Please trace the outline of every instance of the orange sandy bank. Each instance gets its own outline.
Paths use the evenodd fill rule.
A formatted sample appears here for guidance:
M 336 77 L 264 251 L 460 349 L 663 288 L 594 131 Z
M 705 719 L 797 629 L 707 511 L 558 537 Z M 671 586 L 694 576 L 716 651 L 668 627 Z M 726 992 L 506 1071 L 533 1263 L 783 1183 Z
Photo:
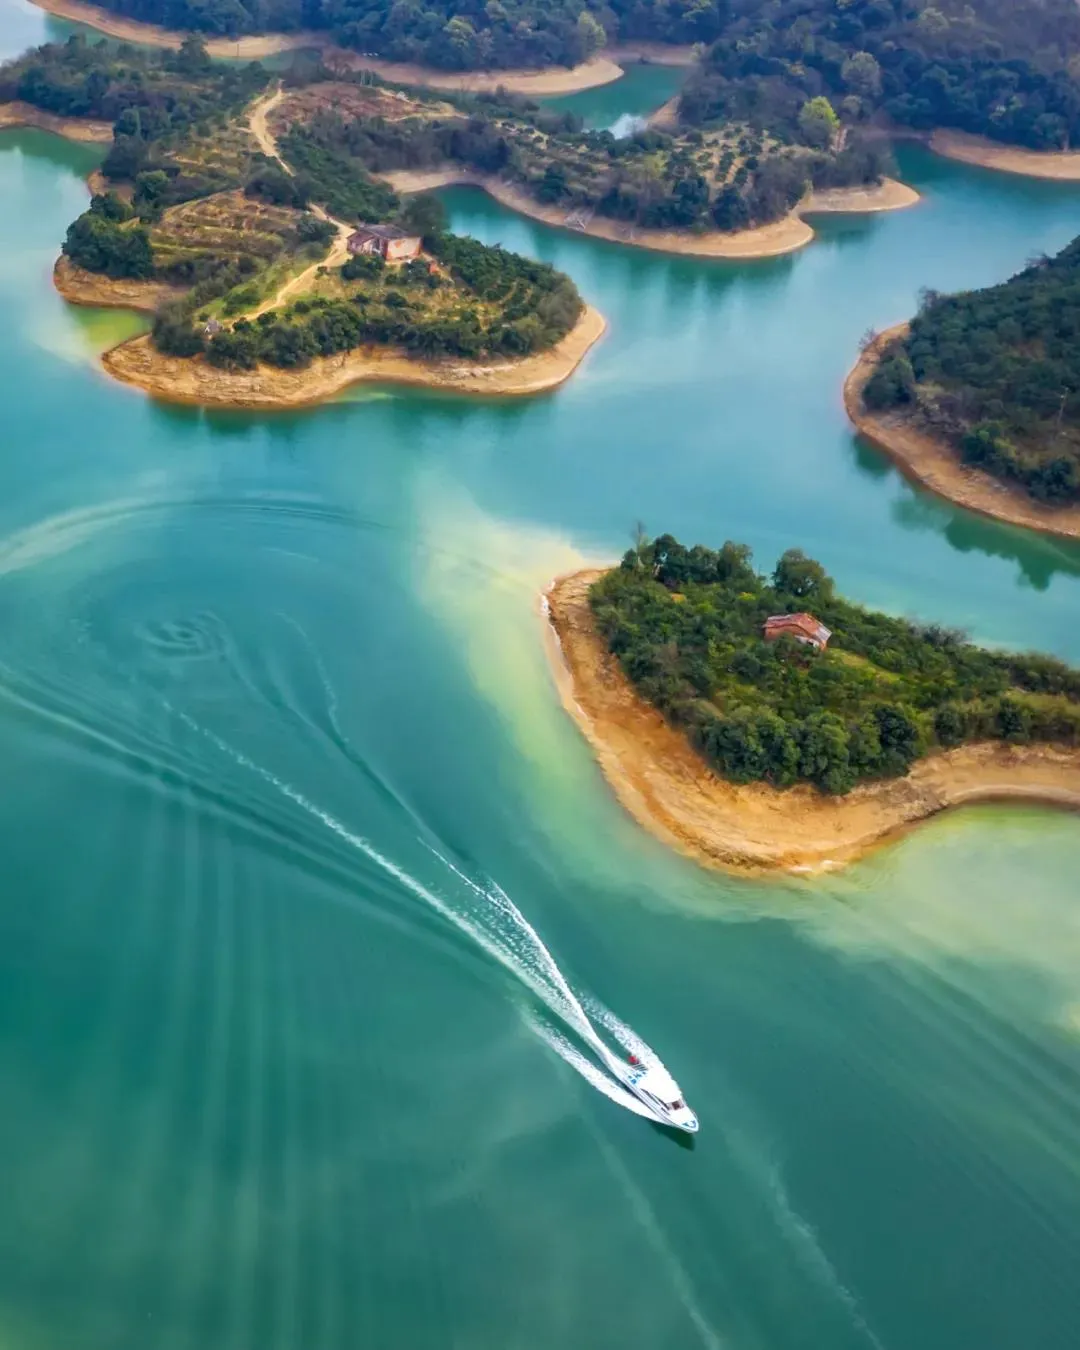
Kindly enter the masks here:
M 130 279 L 113 279 L 87 271 L 72 263 L 65 255 L 61 255 L 54 264 L 53 277 L 55 287 L 61 296 L 70 303 L 82 306 L 100 308 L 121 308 L 152 314 L 160 304 L 184 294 L 183 290 L 158 282 Z
M 1044 533 L 1080 540 L 1080 507 L 1051 508 L 1039 504 L 1020 489 L 1008 486 L 985 472 L 964 466 L 955 447 L 917 428 L 911 421 L 896 413 L 880 414 L 866 410 L 861 394 L 887 344 L 907 331 L 906 323 L 885 331 L 864 351 L 844 383 L 844 404 L 849 417 L 861 434 L 889 455 L 907 477 L 958 505 L 982 515 Z
M 70 140 L 87 143 L 108 144 L 113 140 L 113 129 L 111 123 L 89 119 L 60 117 L 19 101 L 0 103 L 0 129 L 23 127 L 35 128 L 56 134 Z
M 619 62 L 649 61 L 680 66 L 693 64 L 692 47 L 666 47 L 662 44 L 643 43 L 621 46 L 599 54 L 573 68 L 555 67 L 539 70 L 495 70 L 458 73 L 347 53 L 354 66 L 371 70 L 388 81 L 451 90 L 490 91 L 500 87 L 516 93 L 537 97 L 570 94 L 615 81 L 625 72 Z M 81 0 L 32 0 L 36 5 L 57 16 L 92 27 L 106 36 L 142 45 L 178 49 L 187 34 L 155 25 L 126 18 Z M 331 48 L 324 32 L 303 31 L 243 36 L 238 39 L 203 37 L 209 54 L 219 58 L 257 60 L 300 48 Z
M 1037 152 L 957 131 L 937 130 L 931 135 L 930 146 L 936 153 L 951 159 L 999 171 L 1039 178 L 1066 181 L 1080 181 L 1080 152 Z
M 814 239 L 814 229 L 803 219 L 803 214 L 868 213 L 909 207 L 919 201 L 919 194 L 906 185 L 887 178 L 875 188 L 838 189 L 809 195 L 793 214 L 767 225 L 734 233 L 712 231 L 699 234 L 628 227 L 595 215 L 584 229 L 569 227 L 589 236 L 666 253 L 726 259 L 769 258 L 799 250 Z M 449 167 L 441 169 L 396 171 L 382 177 L 397 192 L 405 194 L 458 185 L 480 187 L 505 207 L 553 226 L 566 228 L 566 210 L 540 204 L 518 186 L 493 177 Z
M 905 778 L 861 786 L 843 798 L 829 798 L 804 785 L 782 792 L 759 784 L 736 786 L 715 776 L 680 734 L 636 694 L 594 629 L 587 589 L 603 572 L 590 569 L 557 579 L 546 592 L 555 639 L 549 644 L 562 701 L 590 743 L 615 796 L 637 821 L 661 840 L 709 866 L 742 871 L 814 871 L 845 863 L 943 810 L 975 801 L 1025 799 L 1080 810 L 1080 753 L 1041 746 L 973 745 L 923 759 Z
M 170 357 L 157 352 L 145 335 L 125 342 L 105 353 L 101 364 L 110 375 L 164 401 L 205 406 L 225 406 L 261 409 L 282 409 L 322 402 L 361 381 L 406 384 L 481 395 L 526 395 L 547 391 L 566 381 L 604 331 L 606 322 L 597 310 L 587 307 L 574 329 L 552 349 L 515 362 L 481 365 L 460 360 L 430 361 L 414 360 L 395 350 L 369 347 L 327 358 L 318 358 L 304 369 L 292 371 L 262 366 L 253 371 L 231 372 L 216 369 L 202 358 L 186 359 Z

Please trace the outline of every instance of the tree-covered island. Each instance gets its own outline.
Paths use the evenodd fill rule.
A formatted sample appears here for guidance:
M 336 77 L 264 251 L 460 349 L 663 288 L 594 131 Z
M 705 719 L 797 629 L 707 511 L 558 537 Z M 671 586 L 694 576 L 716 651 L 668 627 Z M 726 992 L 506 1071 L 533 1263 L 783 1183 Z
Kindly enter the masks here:
M 719 550 L 684 546 L 667 534 L 629 550 L 620 566 L 603 574 L 587 593 L 596 632 L 640 697 L 660 711 L 717 774 L 737 785 L 760 781 L 780 790 L 804 781 L 829 794 L 846 794 L 860 782 L 903 777 L 923 756 L 973 743 L 1080 745 L 1080 672 L 1044 655 L 987 650 L 970 643 L 962 633 L 870 611 L 840 597 L 823 567 L 796 550 L 787 551 L 767 577 L 755 571 L 748 547 L 728 542 Z M 766 640 L 766 621 L 772 617 L 806 612 L 832 632 L 822 650 L 789 636 Z
M 862 388 L 862 404 L 871 415 L 888 418 L 890 426 L 907 424 L 950 446 L 958 465 L 978 469 L 1052 507 L 1068 507 L 1080 502 L 1080 239 L 1076 239 L 1054 258 L 1036 257 L 1020 273 L 1000 285 L 953 295 L 925 292 L 920 310 L 905 331 L 870 354 L 875 366 Z
M 317 359 L 375 344 L 417 357 L 512 361 L 551 349 L 574 328 L 584 308 L 573 282 L 547 265 L 449 233 L 441 204 L 429 195 L 403 200 L 371 175 L 342 132 L 360 109 L 384 125 L 404 106 L 390 91 L 365 85 L 359 75 L 325 88 L 283 124 L 280 148 L 268 130 L 256 135 L 256 119 L 281 97 L 262 67 L 213 63 L 193 37 L 175 54 L 73 39 L 34 50 L 0 70 L 0 93 L 64 115 L 113 119 L 114 139 L 101 167 L 101 189 L 66 234 L 66 293 L 78 292 L 72 275 L 144 283 L 170 293 L 154 318 L 152 343 L 166 357 L 199 358 L 225 371 L 243 371 L 265 365 L 296 371 Z M 398 264 L 375 256 L 355 256 L 351 241 L 359 223 L 389 226 L 424 242 L 421 254 Z

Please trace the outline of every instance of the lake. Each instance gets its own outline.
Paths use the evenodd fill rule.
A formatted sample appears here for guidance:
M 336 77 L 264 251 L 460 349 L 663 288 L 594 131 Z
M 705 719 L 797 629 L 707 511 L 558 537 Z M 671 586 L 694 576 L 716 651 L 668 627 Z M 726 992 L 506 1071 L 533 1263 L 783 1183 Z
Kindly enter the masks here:
M 1036 808 L 979 807 L 942 818 L 853 868 L 824 878 L 746 882 L 703 871 L 657 844 L 621 812 L 556 694 L 543 654 L 537 592 L 558 571 L 623 552 L 637 520 L 690 542 L 747 541 L 764 569 L 790 545 L 819 558 L 855 600 L 1080 661 L 1080 549 L 972 517 L 914 489 L 850 433 L 839 392 L 862 333 L 910 315 L 920 287 L 980 287 L 1065 244 L 1080 227 L 1080 187 L 1004 178 L 904 150 L 900 167 L 926 199 L 909 213 L 829 221 L 809 249 L 780 261 L 736 265 L 646 254 L 523 221 L 471 189 L 447 193 L 455 227 L 555 263 L 609 319 L 610 331 L 567 385 L 549 396 L 503 403 L 362 386 L 325 408 L 269 417 L 162 407 L 104 378 L 95 356 L 139 321 L 66 307 L 51 289 L 50 268 L 96 156 L 39 133 L 0 133 L 0 446 L 0 831 L 6 880 L 0 911 L 0 1344 L 9 1350 L 447 1350 L 687 1350 L 959 1350 L 1070 1350 L 1076 1343 L 1080 1233 L 1080 824 Z M 688 1148 L 622 1107 L 582 1051 L 579 1009 L 629 1047 L 645 1041 L 678 1077 L 703 1126 Z M 10 0 L 0 13 L 8 53 L 55 31 L 36 10 Z

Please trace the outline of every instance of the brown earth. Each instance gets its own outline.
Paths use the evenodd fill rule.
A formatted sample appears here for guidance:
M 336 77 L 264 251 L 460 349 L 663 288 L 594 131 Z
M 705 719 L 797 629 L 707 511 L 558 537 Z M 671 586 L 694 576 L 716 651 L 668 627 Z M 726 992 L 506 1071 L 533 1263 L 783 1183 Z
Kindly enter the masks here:
M 1039 178 L 1066 181 L 1080 181 L 1080 151 L 1043 152 L 1033 151 L 957 131 L 939 129 L 932 133 L 929 143 L 932 150 L 947 158 L 999 171 Z
M 152 314 L 162 302 L 178 298 L 185 290 L 161 282 L 127 279 L 114 280 L 102 275 L 89 272 L 72 263 L 65 255 L 61 255 L 54 265 L 53 278 L 55 287 L 61 296 L 70 303 L 82 306 L 106 308 L 122 308 Z
M 306 369 L 291 371 L 262 366 L 251 372 L 220 371 L 201 358 L 185 359 L 166 356 L 156 351 L 146 336 L 129 340 L 106 352 L 101 362 L 108 373 L 156 398 L 177 403 L 267 409 L 289 408 L 325 401 L 350 386 L 363 381 L 414 385 L 481 395 L 526 395 L 550 390 L 569 378 L 604 331 L 605 320 L 589 306 L 571 332 L 551 350 L 514 362 L 485 365 L 454 360 L 430 361 L 414 360 L 392 349 L 369 347 L 331 357 L 315 359 Z
M 112 124 L 91 119 L 60 117 L 19 101 L 0 103 L 0 130 L 19 127 L 30 127 L 53 133 L 73 141 L 98 144 L 110 144 L 113 138 Z
M 402 170 L 383 175 L 383 179 L 396 191 L 405 194 L 454 185 L 478 186 L 507 208 L 556 227 L 573 228 L 586 235 L 666 253 L 730 259 L 768 258 L 794 252 L 812 241 L 815 233 L 802 214 L 841 212 L 863 213 L 897 209 L 915 204 L 920 199 L 917 192 L 903 184 L 887 178 L 876 188 L 836 189 L 826 193 L 811 193 L 795 212 L 772 224 L 734 233 L 712 231 L 701 234 L 633 228 L 594 215 L 583 229 L 566 225 L 567 210 L 539 204 L 519 186 L 488 176 L 452 167 L 428 170 Z
M 604 571 L 586 570 L 556 579 L 545 593 L 550 616 L 549 651 L 563 704 L 586 736 L 616 797 L 638 822 L 664 842 L 708 866 L 737 871 L 820 871 L 849 862 L 943 810 L 972 802 L 1020 799 L 1080 810 L 1080 752 L 1045 746 L 972 745 L 924 758 L 902 779 L 863 785 L 844 797 L 830 798 L 803 784 L 783 792 L 761 784 L 737 786 L 717 777 L 678 732 L 635 692 L 595 630 L 588 600 L 589 587 Z
M 906 477 L 960 506 L 985 516 L 1063 538 L 1080 539 L 1080 506 L 1054 508 L 1038 504 L 1020 488 L 1007 485 L 983 471 L 963 465 L 953 445 L 918 428 L 911 420 L 898 413 L 875 414 L 864 407 L 862 392 L 887 344 L 907 331 L 906 323 L 884 331 L 862 354 L 845 381 L 843 395 L 847 414 L 862 436 L 889 455 Z

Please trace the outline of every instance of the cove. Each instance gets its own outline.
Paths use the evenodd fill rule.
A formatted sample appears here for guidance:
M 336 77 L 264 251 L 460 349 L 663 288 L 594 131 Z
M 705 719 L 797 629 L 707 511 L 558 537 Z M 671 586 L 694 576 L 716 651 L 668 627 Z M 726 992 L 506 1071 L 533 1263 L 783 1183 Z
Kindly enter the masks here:
M 738 266 L 646 255 L 524 222 L 468 189 L 447 193 L 456 226 L 565 267 L 612 326 L 576 377 L 555 394 L 513 405 L 367 387 L 316 411 L 265 417 L 164 408 L 105 380 L 93 358 L 130 320 L 68 310 L 50 289 L 49 268 L 94 156 L 44 135 L 0 135 L 0 400 L 1 837 L 7 885 L 0 908 L 0 1141 L 7 1182 L 0 1224 L 0 1334 L 15 1350 L 141 1350 L 145 1346 L 340 1350 L 363 1346 L 708 1347 L 1067 1350 L 1076 1327 L 1080 959 L 1074 907 L 1080 828 L 1070 816 L 993 806 L 949 816 L 848 871 L 812 881 L 750 884 L 701 871 L 655 844 L 615 806 L 547 675 L 534 596 L 554 572 L 621 552 L 636 518 L 689 539 L 747 539 L 764 567 L 792 543 L 821 558 L 848 596 L 1079 660 L 1080 550 L 972 518 L 914 490 L 848 430 L 839 389 L 862 331 L 909 315 L 919 286 L 981 286 L 1075 233 L 1077 189 L 997 178 L 909 151 L 901 168 L 927 200 L 901 217 L 824 223 L 817 242 L 789 260 Z M 571 1034 L 553 1009 L 536 949 L 512 926 L 496 886 L 522 911 L 583 999 L 609 1007 L 665 1058 L 703 1121 L 694 1150 L 685 1150 L 600 1094 L 550 1042 Z

